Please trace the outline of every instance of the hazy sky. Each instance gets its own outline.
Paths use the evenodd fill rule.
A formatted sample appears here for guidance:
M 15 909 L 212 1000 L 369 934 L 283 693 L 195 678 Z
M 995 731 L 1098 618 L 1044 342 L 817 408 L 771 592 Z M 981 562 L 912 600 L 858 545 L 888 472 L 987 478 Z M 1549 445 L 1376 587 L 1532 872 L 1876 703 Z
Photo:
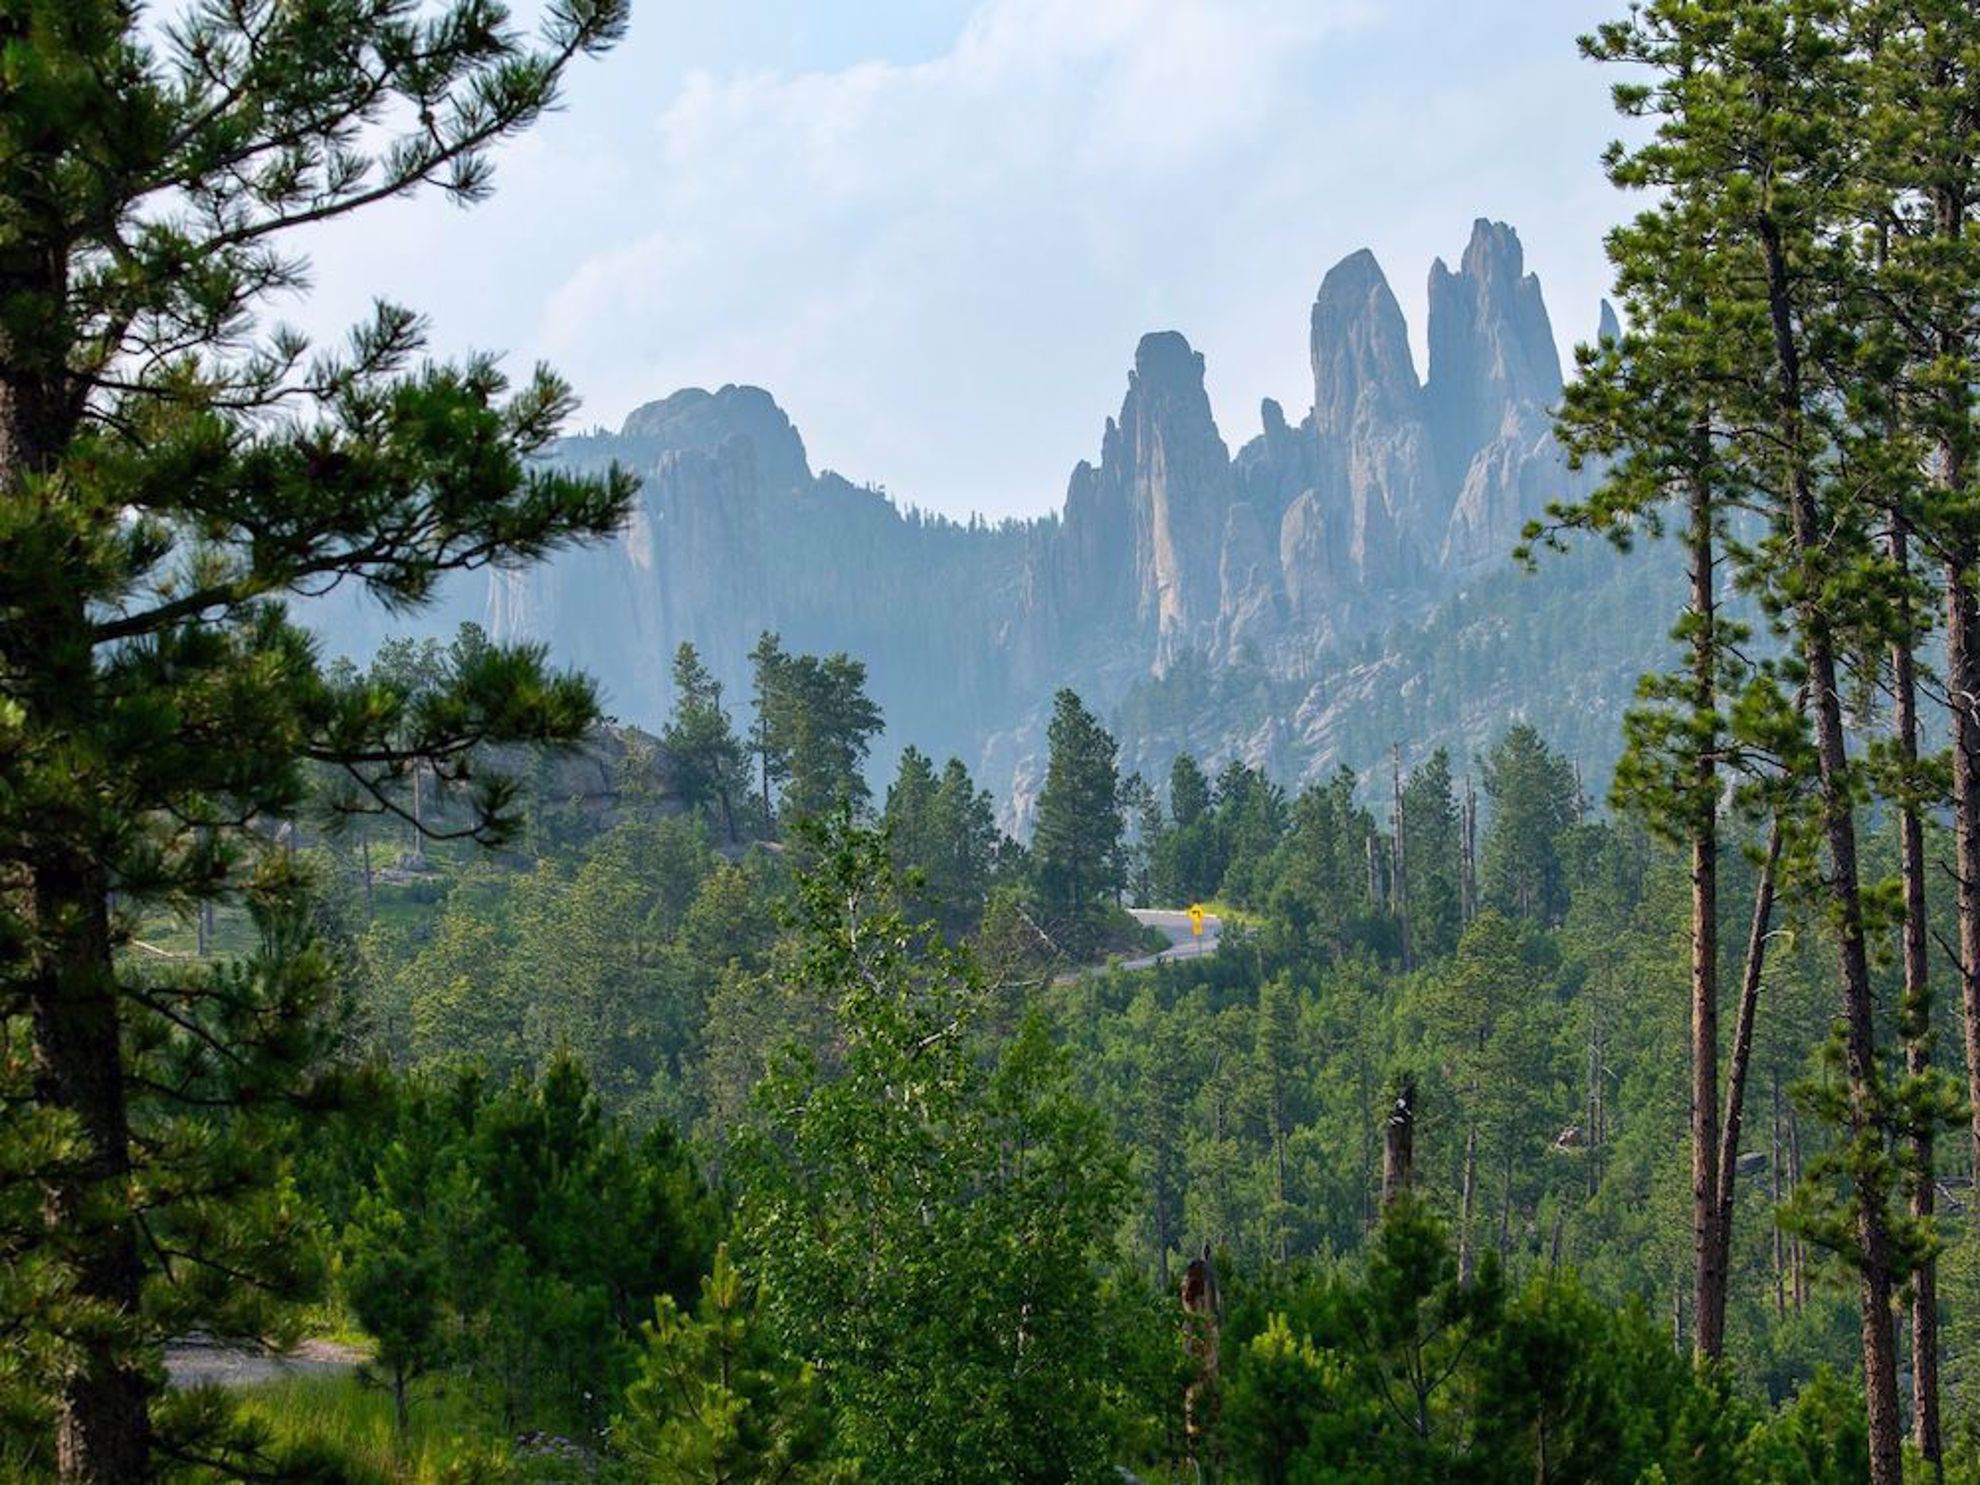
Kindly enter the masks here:
M 1606 277 L 1599 238 L 1628 206 L 1601 178 L 1599 150 L 1616 131 L 1603 71 L 1577 58 L 1575 35 L 1623 8 L 1618 0 L 636 0 L 631 34 L 616 52 L 574 74 L 564 110 L 504 154 L 494 201 L 465 212 L 438 202 L 399 204 L 314 240 L 317 293 L 292 316 L 319 333 L 350 319 L 380 290 L 431 315 L 440 350 L 497 349 L 518 368 L 548 358 L 583 395 L 582 423 L 616 425 L 630 408 L 684 386 L 753 381 L 770 389 L 803 432 L 815 466 L 884 485 L 901 501 L 952 513 L 1033 514 L 1057 507 L 1073 462 L 1096 454 L 1103 419 L 1118 408 L 1136 338 L 1152 329 L 1180 329 L 1204 355 L 1219 426 L 1234 448 L 1257 431 L 1260 397 L 1277 396 L 1295 421 L 1310 403 L 1306 316 L 1322 273 L 1358 246 L 1375 249 L 1410 320 L 1421 366 L 1425 277 L 1433 256 L 1455 262 L 1477 215 L 1512 222 L 1542 280 L 1562 348 L 1591 334 Z

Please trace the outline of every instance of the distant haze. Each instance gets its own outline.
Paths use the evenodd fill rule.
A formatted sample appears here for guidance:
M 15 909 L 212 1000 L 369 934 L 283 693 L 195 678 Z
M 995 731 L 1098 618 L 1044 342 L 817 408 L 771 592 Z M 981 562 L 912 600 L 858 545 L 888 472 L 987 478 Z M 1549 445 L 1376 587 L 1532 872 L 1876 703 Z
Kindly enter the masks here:
M 431 314 L 438 350 L 497 349 L 519 370 L 547 358 L 585 398 L 581 424 L 615 427 L 629 410 L 683 386 L 749 382 L 768 387 L 803 429 L 814 466 L 885 484 L 898 501 L 952 514 L 1031 515 L 1057 508 L 1145 330 L 1180 329 L 1205 356 L 1216 420 L 1237 440 L 1256 430 L 1261 397 L 1303 407 L 1312 382 L 1301 324 L 1324 269 L 1362 245 L 1388 265 L 1422 365 L 1426 267 L 1435 256 L 1455 265 L 1475 216 L 1518 222 L 1563 352 L 1591 335 L 1606 282 L 1600 235 L 1629 208 L 1600 174 L 1599 150 L 1616 132 L 1603 71 L 1577 58 L 1574 40 L 1620 4 L 1459 0 L 977 0 L 722 0 L 636 0 L 633 34 L 617 52 L 577 75 L 564 111 L 502 158 L 495 201 L 465 213 L 438 203 L 411 203 L 314 242 L 317 292 L 294 316 L 315 334 L 333 334 L 379 292 Z

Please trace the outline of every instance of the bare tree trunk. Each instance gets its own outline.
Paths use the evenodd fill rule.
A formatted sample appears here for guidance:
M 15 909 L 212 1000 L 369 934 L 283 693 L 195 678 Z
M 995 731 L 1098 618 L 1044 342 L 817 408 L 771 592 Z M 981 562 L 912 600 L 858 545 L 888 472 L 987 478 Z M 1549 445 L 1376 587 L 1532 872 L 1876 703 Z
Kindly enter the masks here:
M 1771 1078 L 1772 1127 L 1771 1157 L 1769 1170 L 1771 1209 L 1778 1212 L 1782 1198 L 1782 1166 L 1784 1155 L 1782 1132 L 1782 1114 L 1779 1075 L 1776 1069 Z M 1787 1308 L 1786 1293 L 1786 1262 L 1785 1233 L 1776 1219 L 1772 1224 L 1772 1241 L 1775 1288 L 1775 1303 L 1777 1316 L 1784 1316 Z
M 1472 1277 L 1474 1260 L 1471 1239 L 1472 1220 L 1475 1202 L 1477 1133 L 1475 1126 L 1467 1129 L 1462 1171 L 1458 1258 L 1459 1283 L 1468 1283 Z
M 1586 1127 L 1584 1149 L 1586 1156 L 1584 1174 L 1584 1192 L 1592 1199 L 1599 1185 L 1596 1155 L 1600 1138 L 1600 1109 L 1602 1066 L 1599 1017 L 1595 1000 L 1590 996 L 1585 1001 L 1589 1008 L 1589 1029 L 1587 1045 L 1587 1082 L 1585 1094 L 1584 1120 Z
M 1905 911 L 1902 938 L 1904 985 L 1899 1018 L 1908 1075 L 1920 1079 L 1930 1074 L 1931 1021 L 1925 852 L 1922 821 L 1915 795 L 1918 764 L 1918 728 L 1915 668 L 1909 644 L 1911 621 L 1908 593 L 1901 582 L 1899 602 L 1902 638 L 1892 646 L 1894 726 L 1905 787 L 1899 816 L 1901 877 Z M 1913 1438 L 1917 1450 L 1936 1475 L 1942 1474 L 1935 1258 L 1927 1254 L 1914 1276 L 1911 1313 Z M 1911 1214 L 1928 1227 L 1934 1206 L 1934 1131 L 1929 1113 L 1915 1120 L 1911 1129 L 1912 1167 L 1908 1177 Z M 1902 580 L 1909 578 L 1906 529 L 1901 515 L 1894 522 L 1890 540 L 1891 562 Z
M 1384 1125 L 1384 1154 L 1382 1178 L 1382 1207 L 1385 1212 L 1411 1185 L 1413 1169 L 1413 1128 L 1415 1115 L 1416 1083 L 1413 1075 L 1405 1074 L 1398 1081 L 1394 1099 Z
M 1394 832 L 1393 893 L 1401 968 L 1406 974 L 1412 967 L 1411 944 L 1410 940 L 1406 828 L 1399 742 L 1392 745 L 1392 787 Z
M 1841 988 L 1848 1138 L 1873 1144 L 1881 1156 L 1887 1121 L 1879 1093 L 1872 992 L 1864 934 L 1853 798 L 1830 621 L 1817 588 L 1804 584 L 1796 615 L 1810 696 L 1819 780 L 1819 809 L 1827 856 L 1827 885 Z M 1896 1343 L 1892 1315 L 1893 1255 L 1884 1184 L 1877 1162 L 1859 1166 L 1853 1192 L 1857 1265 L 1861 1284 L 1861 1330 L 1872 1485 L 1902 1485 L 1902 1433 L 1896 1381 Z M 1828 537 L 1821 524 L 1805 437 L 1803 381 L 1785 249 L 1777 223 L 1763 212 L 1757 223 L 1766 271 L 1768 305 L 1774 340 L 1777 433 L 1786 452 L 1788 513 L 1794 550 L 1805 565 L 1818 569 Z
M 132 1213 L 130 1131 L 107 880 L 92 804 L 106 781 L 88 776 L 89 748 L 78 748 L 77 805 L 41 822 L 21 846 L 33 921 L 24 975 L 34 1103 L 67 1122 L 80 1138 L 77 1150 L 46 1172 L 41 1189 L 42 1244 L 69 1279 L 71 1298 L 90 1309 L 90 1323 L 76 1335 L 55 1404 L 55 1468 L 63 1485 L 140 1485 L 154 1478 L 148 1378 L 131 1360 L 131 1332 L 140 1325 L 142 1267 Z M 55 222 L 52 200 L 35 194 L 0 245 L 0 380 L 0 499 L 18 499 L 24 481 L 50 473 L 71 443 L 80 407 L 68 370 L 70 328 L 57 307 L 69 301 L 67 224 Z M 8 654 L 7 664 L 20 668 L 26 725 L 39 732 L 88 738 L 96 726 L 97 680 L 87 603 L 51 570 L 31 590 L 47 593 L 8 627 L 35 637 L 33 655 Z M 9 591 L 9 603 L 27 602 L 26 594 Z
M 1691 1056 L 1690 1125 L 1692 1166 L 1695 1350 L 1706 1361 L 1722 1356 L 1726 1289 L 1724 1247 L 1720 1240 L 1718 1021 L 1718 882 L 1717 767 L 1713 748 L 1707 745 L 1694 756 L 1688 788 L 1691 906 Z M 1713 516 L 1710 494 L 1701 474 L 1693 478 L 1689 495 L 1690 610 L 1693 629 L 1690 660 L 1693 713 L 1706 716 L 1716 711 L 1716 671 Z
M 1512 1141 L 1508 1139 L 1503 1171 L 1501 1211 L 1497 1237 L 1497 1252 L 1502 1260 L 1508 1255 L 1510 1243 L 1510 1221 L 1513 1202 L 1514 1150 Z
M 1970 1108 L 1969 1148 L 1975 1172 L 1980 1175 L 1980 598 L 1975 591 L 1976 563 L 1968 547 L 1946 565 L 1945 579 L 1947 610 L 1946 681 L 1951 701 L 1953 797 L 1958 953 L 1964 1044 Z M 1980 1202 L 1969 1203 L 1969 1220 L 1980 1222 Z
M 1731 1270 L 1731 1243 L 1737 1191 L 1736 1178 L 1745 1097 L 1779 861 L 1783 845 L 1782 826 L 1777 818 L 1770 827 L 1766 857 L 1758 880 L 1748 936 L 1726 1093 L 1725 1113 L 1721 1128 L 1717 1170 L 1715 1241 L 1719 1244 L 1716 1265 L 1721 1284 L 1718 1324 L 1722 1347 L 1726 1280 Z
M 1790 1249 L 1791 1298 L 1797 1314 L 1804 1309 L 1809 1298 L 1806 1248 L 1802 1238 L 1796 1234 L 1791 1237 Z M 1800 1185 L 1803 1169 L 1798 1113 L 1790 1102 L 1787 1109 L 1789 1176 L 1790 1190 Z
M 1477 915 L 1479 899 L 1476 841 L 1477 807 L 1476 798 L 1471 776 L 1467 771 L 1462 812 L 1461 835 L 1461 917 L 1467 924 Z

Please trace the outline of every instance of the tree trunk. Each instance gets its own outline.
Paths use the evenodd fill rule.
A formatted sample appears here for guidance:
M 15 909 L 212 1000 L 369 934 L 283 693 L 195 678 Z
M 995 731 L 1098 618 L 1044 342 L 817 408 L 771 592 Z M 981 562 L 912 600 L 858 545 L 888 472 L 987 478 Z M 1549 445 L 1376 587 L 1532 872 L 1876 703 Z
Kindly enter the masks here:
M 1476 846 L 1476 827 L 1477 813 L 1476 798 L 1471 777 L 1467 772 L 1461 819 L 1461 919 L 1467 925 L 1478 913 L 1478 892 Z
M 1598 1188 L 1595 1169 L 1594 1152 L 1597 1135 L 1597 1112 L 1601 1071 L 1599 1047 L 1599 1032 L 1593 998 L 1585 995 L 1584 1003 L 1588 1005 L 1589 1019 L 1586 1049 L 1586 1077 L 1584 1095 L 1584 1150 L 1588 1157 L 1584 1164 L 1583 1181 L 1585 1198 L 1592 1199 Z
M 1392 790 L 1394 823 L 1393 886 L 1394 909 L 1398 928 L 1399 965 L 1406 974 L 1412 967 L 1409 915 L 1406 829 L 1399 743 L 1392 745 Z
M 148 1380 L 130 1359 L 130 1327 L 138 1323 L 142 1271 L 133 1221 L 126 1210 L 130 1172 L 126 1094 L 121 1060 L 118 997 L 111 961 L 106 883 L 100 866 L 71 856 L 50 856 L 35 869 L 36 918 L 45 943 L 32 992 L 36 1103 L 73 1119 L 87 1143 L 84 1154 L 53 1177 L 43 1199 L 50 1245 L 72 1263 L 77 1297 L 106 1312 L 83 1328 L 76 1362 L 63 1381 L 57 1431 L 57 1468 L 68 1485 L 122 1485 L 151 1479 Z
M 1842 999 L 1845 1074 L 1848 1086 L 1847 1134 L 1852 1142 L 1869 1141 L 1881 1158 L 1886 1120 L 1878 1085 L 1872 991 L 1864 933 L 1853 801 L 1833 642 L 1822 601 L 1804 586 L 1796 614 L 1810 695 L 1819 780 L 1819 814 L 1827 856 L 1827 883 Z M 1880 1165 L 1874 1160 L 1858 1170 L 1852 1193 L 1861 1299 L 1861 1330 L 1872 1485 L 1901 1485 L 1902 1437 L 1896 1378 L 1896 1347 L 1892 1311 L 1892 1244 Z M 1757 224 L 1763 250 L 1775 355 L 1777 433 L 1786 452 L 1788 513 L 1794 550 L 1806 567 L 1819 568 L 1825 543 L 1805 441 L 1804 394 L 1785 251 L 1777 223 L 1764 214 Z
M 1503 1261 L 1509 1252 L 1510 1240 L 1510 1221 L 1513 1204 L 1514 1154 L 1513 1141 L 1508 1137 L 1504 1165 L 1502 1185 L 1502 1204 L 1497 1237 L 1497 1253 Z
M 1922 821 L 1914 792 L 1917 783 L 1918 729 L 1915 668 L 1909 642 L 1911 619 L 1908 593 L 1900 587 L 1900 624 L 1904 637 L 1892 646 L 1894 726 L 1905 787 L 1899 816 L 1900 858 L 1904 911 L 1902 942 L 1904 985 L 1899 1016 L 1908 1076 L 1919 1079 L 1929 1076 L 1932 1013 L 1929 976 L 1926 863 Z M 1941 1471 L 1936 1262 L 1928 1253 L 1914 1276 L 1911 1323 L 1912 1357 L 1912 1413 L 1914 1444 L 1935 1475 Z M 1910 1131 L 1913 1167 L 1909 1177 L 1910 1213 L 1928 1227 L 1934 1206 L 1934 1131 L 1929 1113 L 1916 1118 Z M 1902 517 L 1895 520 L 1889 544 L 1892 562 L 1902 581 L 1909 578 L 1906 532 Z
M 1779 1075 L 1776 1069 L 1771 1078 L 1772 1127 L 1771 1157 L 1769 1171 L 1771 1208 L 1778 1212 L 1782 1198 L 1782 1170 L 1784 1153 Z M 1784 1230 L 1776 1219 L 1772 1227 L 1772 1241 L 1775 1288 L 1775 1303 L 1777 1316 L 1784 1316 L 1787 1308 L 1786 1289 L 1787 1261 Z
M 1956 894 L 1963 1030 L 1970 1108 L 1970 1150 L 1975 1172 L 1980 1174 L 1980 600 L 1974 589 L 1976 564 L 1971 547 L 1963 547 L 1945 567 L 1947 615 L 1946 680 L 1951 705 Z M 1969 1203 L 1969 1220 L 1980 1223 L 1980 1202 Z
M 1717 768 L 1710 745 L 1697 750 L 1688 784 L 1691 849 L 1691 1105 L 1695 1350 L 1709 1362 L 1722 1356 L 1726 1296 L 1725 1251 L 1720 1239 L 1718 1020 L 1718 907 Z M 1716 709 L 1715 597 L 1711 498 L 1701 475 L 1691 482 L 1689 531 L 1692 635 L 1691 656 L 1692 709 L 1695 715 L 1711 715 Z
M 82 1325 L 75 1363 L 63 1381 L 57 1424 L 57 1469 L 68 1485 L 119 1485 L 151 1479 L 148 1380 L 131 1359 L 142 1277 L 135 1225 L 128 1208 L 131 1173 L 128 1116 L 109 911 L 109 884 L 86 818 L 52 821 L 32 863 L 37 960 L 30 990 L 36 1103 L 70 1119 L 85 1140 L 80 1156 L 59 1168 L 43 1194 L 48 1243 L 72 1265 L 76 1298 L 103 1312 Z M 57 621 L 53 656 L 36 700 L 41 721 L 86 729 L 92 669 L 88 647 L 74 637 L 87 632 L 80 605 Z
M 1276 1259 L 1282 1266 L 1289 1261 L 1290 1234 L 1286 1215 L 1288 1209 L 1287 1190 L 1286 1137 L 1284 1130 L 1275 1132 L 1275 1203 Z
M 1475 1126 L 1467 1130 L 1463 1158 L 1458 1249 L 1458 1271 L 1460 1283 L 1469 1283 L 1473 1272 L 1473 1256 L 1471 1238 L 1471 1228 L 1475 1201 L 1477 1132 Z
M 1798 1313 L 1805 1308 L 1809 1295 L 1805 1246 L 1802 1239 L 1797 1233 L 1790 1240 L 1790 1292 L 1794 1309 Z M 1801 1183 L 1803 1167 L 1799 1134 L 1798 1114 L 1790 1102 L 1787 1109 L 1789 1191 Z
M 1413 1076 L 1406 1074 L 1398 1082 L 1396 1094 L 1384 1126 L 1384 1153 L 1382 1177 L 1382 1207 L 1385 1212 L 1410 1186 L 1413 1169 L 1413 1129 L 1415 1113 L 1416 1083 Z
M 143 1273 L 131 1201 L 131 1164 L 118 987 L 112 955 L 109 882 L 88 800 L 96 780 L 78 779 L 83 802 L 74 814 L 44 822 L 25 850 L 31 883 L 34 940 L 27 989 L 35 1105 L 72 1123 L 82 1148 L 48 1175 L 41 1194 L 46 1246 L 67 1267 L 72 1301 L 86 1313 L 72 1333 L 75 1348 L 57 1400 L 55 1469 L 64 1485 L 139 1485 L 153 1478 L 148 1378 L 132 1360 Z M 50 472 L 70 445 L 77 418 L 67 370 L 67 328 L 60 320 L 67 293 L 67 240 L 59 223 L 18 221 L 0 253 L 0 298 L 10 306 L 0 330 L 0 497 L 18 499 L 23 481 Z M 87 739 L 95 729 L 95 679 L 89 615 L 83 597 L 58 588 L 21 619 L 20 629 L 37 633 L 37 654 L 4 657 L 22 670 L 27 725 L 38 732 Z
M 1717 1324 L 1722 1348 L 1727 1276 L 1731 1273 L 1731 1243 L 1736 1195 L 1737 1162 L 1743 1122 L 1743 1111 L 1779 860 L 1784 842 L 1779 818 L 1770 825 L 1767 852 L 1756 889 L 1748 936 L 1726 1093 L 1717 1164 L 1716 1213 L 1714 1235 L 1718 1247 L 1716 1266 L 1720 1284 Z

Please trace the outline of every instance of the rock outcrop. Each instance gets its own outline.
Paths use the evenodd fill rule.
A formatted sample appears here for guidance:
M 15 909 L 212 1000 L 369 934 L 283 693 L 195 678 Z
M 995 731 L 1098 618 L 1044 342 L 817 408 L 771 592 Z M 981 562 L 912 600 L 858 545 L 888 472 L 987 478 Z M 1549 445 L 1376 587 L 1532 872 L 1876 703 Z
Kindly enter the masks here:
M 1479 220 L 1455 275 L 1438 259 L 1430 271 L 1428 331 L 1430 362 L 1425 398 L 1439 461 L 1457 486 L 1440 555 L 1443 568 L 1465 574 L 1503 556 L 1525 520 L 1566 491 L 1565 469 L 1552 442 L 1550 416 L 1563 387 L 1559 356 L 1537 278 L 1524 272 L 1522 247 L 1511 227 Z
M 1090 478 L 1090 497 L 1067 507 L 1067 529 L 1075 545 L 1105 567 L 1127 559 L 1125 576 L 1138 631 L 1153 647 L 1153 662 L 1159 667 L 1183 650 L 1208 643 L 1219 618 L 1221 590 L 1220 540 L 1231 503 L 1232 477 L 1229 452 L 1215 425 L 1204 383 L 1204 360 L 1179 333 L 1163 332 L 1145 336 L 1137 348 L 1118 422 L 1110 419 L 1103 437 L 1100 465 Z M 1084 573 L 1076 573 L 1065 594 L 1069 604 L 1083 608 Z M 1090 534 L 1076 529 L 1089 521 L 1095 528 Z M 1107 551 L 1125 538 L 1125 551 Z
M 1073 469 L 1060 515 L 1032 522 L 961 523 L 900 510 L 880 492 L 811 469 L 800 434 L 766 391 L 746 386 L 685 390 L 636 410 L 619 432 L 566 440 L 559 456 L 578 467 L 618 460 L 644 477 L 641 502 L 617 544 L 495 579 L 486 611 L 497 634 L 545 640 L 557 657 L 601 676 L 613 711 L 650 726 L 665 717 L 674 646 L 694 642 L 740 706 L 747 693 L 747 653 L 761 630 L 776 629 L 791 649 L 850 652 L 864 659 L 893 736 L 1015 772 L 1036 762 L 1035 730 L 1054 688 L 1070 683 L 1103 708 L 1187 655 L 1289 678 L 1312 675 L 1315 653 L 1422 614 L 1507 556 L 1524 523 L 1571 487 L 1548 425 L 1563 379 L 1547 311 L 1511 227 L 1479 221 L 1454 273 L 1440 261 L 1430 271 L 1427 378 L 1419 380 L 1401 308 L 1372 253 L 1355 252 L 1324 275 L 1307 324 L 1313 404 L 1297 424 L 1267 399 L 1259 433 L 1233 456 L 1210 413 L 1204 358 L 1173 330 L 1145 336 L 1136 349 L 1118 415 L 1105 421 L 1096 460 Z

